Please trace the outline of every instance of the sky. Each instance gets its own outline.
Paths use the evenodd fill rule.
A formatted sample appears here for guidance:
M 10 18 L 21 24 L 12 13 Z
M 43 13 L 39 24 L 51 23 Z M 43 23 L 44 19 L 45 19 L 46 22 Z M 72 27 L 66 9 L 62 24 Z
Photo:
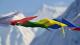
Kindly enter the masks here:
M 0 14 L 2 14 L 7 13 L 12 11 L 17 10 L 24 13 L 24 14 L 29 15 L 33 15 L 41 8 L 43 8 L 41 7 L 45 4 L 52 6 L 62 5 L 69 6 L 71 3 L 72 2 L 75 0 L 0 0 Z

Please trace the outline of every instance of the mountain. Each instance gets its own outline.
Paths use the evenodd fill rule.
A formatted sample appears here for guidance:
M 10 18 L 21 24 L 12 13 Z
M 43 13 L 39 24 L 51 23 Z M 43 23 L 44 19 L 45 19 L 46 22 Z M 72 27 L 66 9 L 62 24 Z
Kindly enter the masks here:
M 78 18 L 80 15 L 80 2 L 79 4 L 80 0 L 76 0 L 73 2 L 72 3 L 63 14 L 62 14 L 64 18 L 69 19 L 67 20 L 75 21 L 77 17 Z
M 64 14 L 64 12 L 67 8 L 67 6 L 50 6 L 46 4 L 44 4 L 42 8 L 37 11 L 36 14 L 33 15 L 39 16 L 32 21 L 36 20 L 34 21 L 39 20 L 45 18 L 50 18 L 51 19 L 59 17 L 63 12 Z
M 10 24 L 10 19 L 11 21 L 13 17 L 17 15 L 15 14 L 18 14 L 18 12 L 12 12 L 5 14 L 1 15 L 0 20 L 0 25 L 2 26 L 6 26 Z

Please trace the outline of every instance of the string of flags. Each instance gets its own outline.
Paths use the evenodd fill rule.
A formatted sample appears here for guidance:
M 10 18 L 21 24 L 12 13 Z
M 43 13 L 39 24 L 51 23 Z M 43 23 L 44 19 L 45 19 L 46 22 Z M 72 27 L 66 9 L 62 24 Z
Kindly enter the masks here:
M 6 22 L 10 22 L 8 24 L 13 26 L 17 25 L 18 26 L 31 27 L 39 27 L 44 28 L 49 31 L 51 31 L 50 28 L 53 29 L 57 29 L 61 28 L 63 30 L 61 31 L 64 36 L 65 36 L 65 29 L 64 31 L 65 28 L 63 27 L 69 27 L 69 29 L 73 30 L 80 31 L 80 24 L 76 24 L 71 22 L 68 20 L 64 18 L 60 19 L 51 19 L 47 18 L 41 19 L 37 21 L 34 22 L 29 20 L 34 20 L 32 19 L 39 17 L 37 16 L 32 16 L 23 18 L 19 20 L 13 20 L 11 19 L 12 17 L 13 19 L 14 15 L 15 17 L 18 12 L 17 13 L 9 15 L 10 16 L 6 16 L 1 18 L 0 19 L 1 20 L 3 20 L 6 24 Z M 5 21 L 5 19 L 8 19 L 8 21 Z M 0 20 L 0 22 L 1 24 L 1 22 Z

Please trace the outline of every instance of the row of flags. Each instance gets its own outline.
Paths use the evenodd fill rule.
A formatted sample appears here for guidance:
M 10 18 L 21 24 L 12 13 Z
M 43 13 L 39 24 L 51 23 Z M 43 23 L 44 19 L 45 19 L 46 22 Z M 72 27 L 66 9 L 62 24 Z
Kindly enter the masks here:
M 7 24 L 14 26 L 17 25 L 18 26 L 29 27 L 33 27 L 31 28 L 35 27 L 39 27 L 44 28 L 49 31 L 51 31 L 50 28 L 53 29 L 57 29 L 61 28 L 62 30 L 63 35 L 65 35 L 65 32 L 64 27 L 68 27 L 71 31 L 72 30 L 80 31 L 80 27 L 79 24 L 77 25 L 71 22 L 64 18 L 58 19 L 54 19 L 44 18 L 34 22 L 30 20 L 34 20 L 32 19 L 39 17 L 37 16 L 31 16 L 20 19 L 16 20 L 10 19 L 12 18 L 18 14 L 20 12 L 15 12 L 17 13 L 11 14 L 11 15 L 0 18 L 0 20 L 3 20 L 1 21 L 0 22 L 0 24 Z M 2 21 L 3 21 L 3 22 L 2 23 Z M 6 23 L 4 23 L 4 22 L 5 22 Z
M 69 21 L 63 18 L 61 19 L 54 19 L 44 18 L 34 22 L 33 22 L 29 20 L 34 20 L 32 19 L 39 17 L 37 16 L 32 16 L 23 18 L 19 20 L 14 20 L 10 19 L 12 18 L 18 14 L 20 12 L 15 12 L 17 13 L 11 14 L 11 15 L 0 18 L 1 21 L 2 19 L 2 21 L 6 23 L 8 22 L 9 25 L 20 25 L 26 27 L 39 27 L 49 29 L 47 28 L 57 29 L 63 27 L 67 27 L 65 26 L 72 28 L 74 28 L 74 30 L 77 30 L 79 31 L 80 29 L 79 30 L 80 26 L 79 27 L 80 24 L 77 24 L 77 25 L 73 23 L 72 23 Z M 9 20 L 6 21 L 7 18 Z M 1 24 L 2 22 L 0 21 L 0 22 Z M 77 29 L 75 29 L 75 28 L 76 28 Z

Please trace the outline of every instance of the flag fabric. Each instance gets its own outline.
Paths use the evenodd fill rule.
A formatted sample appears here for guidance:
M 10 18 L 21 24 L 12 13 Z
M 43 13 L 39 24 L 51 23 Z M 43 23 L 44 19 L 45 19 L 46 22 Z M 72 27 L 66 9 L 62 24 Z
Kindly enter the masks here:
M 36 22 L 32 22 L 28 20 L 28 18 L 25 19 L 24 17 L 24 19 L 15 21 L 11 24 L 14 25 L 15 22 L 16 25 L 20 25 L 26 27 L 38 27 L 47 28 L 51 28 L 55 29 L 61 27 L 67 26 L 67 25 L 57 21 L 48 19 L 49 18 L 42 19 Z M 17 22 L 18 21 L 20 22 Z M 25 21 L 25 22 L 24 23 L 24 21 Z
M 61 22 L 67 25 L 69 26 L 67 27 L 78 27 L 69 21 L 63 18 L 61 19 L 52 19 L 60 22 Z
M 49 28 L 57 29 L 61 27 L 62 26 L 60 26 L 56 24 L 53 25 L 48 27 Z
M 18 23 L 15 25 L 20 25 L 26 27 L 39 27 L 40 25 L 34 22 L 29 21 L 23 24 Z
M 80 31 L 80 28 L 73 28 L 70 30 Z
M 26 23 L 28 21 L 33 19 L 37 17 L 38 16 L 33 16 L 24 18 L 22 20 L 18 21 L 22 24 Z
M 46 18 L 43 19 L 38 21 L 38 23 L 48 25 L 46 26 L 54 27 L 54 28 L 62 26 L 60 27 L 68 26 L 66 24 L 53 20 Z M 59 25 L 60 26 L 58 26 L 58 25 Z
M 27 22 L 23 24 L 17 23 L 16 25 L 22 26 L 25 27 L 33 27 L 31 28 L 36 27 L 46 28 L 48 27 L 42 24 L 40 24 L 36 22 L 27 21 Z
M 80 24 L 76 24 L 79 26 L 80 28 Z
M 13 20 L 11 21 L 11 25 L 16 25 L 16 23 L 23 24 L 24 24 L 33 19 L 37 17 L 38 16 L 30 16 L 32 17 L 27 17 L 20 20 Z

